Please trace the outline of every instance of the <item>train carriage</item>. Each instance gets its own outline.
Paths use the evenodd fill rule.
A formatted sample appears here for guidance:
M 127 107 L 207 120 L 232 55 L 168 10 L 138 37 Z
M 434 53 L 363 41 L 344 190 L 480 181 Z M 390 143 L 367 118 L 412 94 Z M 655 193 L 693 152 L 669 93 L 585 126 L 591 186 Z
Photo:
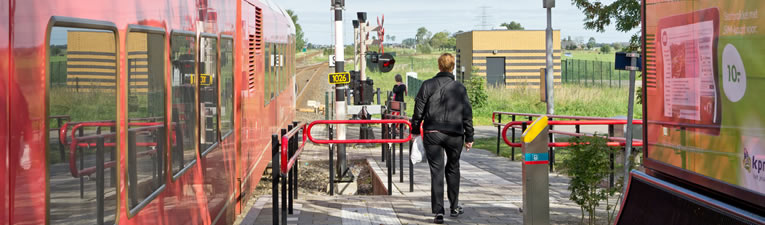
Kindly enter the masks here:
M 0 224 L 231 224 L 246 202 L 272 157 L 269 153 L 270 135 L 287 126 L 294 119 L 295 27 L 286 11 L 269 0 L 175 0 L 161 1 L 139 0 L 126 1 L 106 0 L 7 0 L 0 3 L 0 26 L 4 32 L 0 40 L 0 166 L 0 203 Z

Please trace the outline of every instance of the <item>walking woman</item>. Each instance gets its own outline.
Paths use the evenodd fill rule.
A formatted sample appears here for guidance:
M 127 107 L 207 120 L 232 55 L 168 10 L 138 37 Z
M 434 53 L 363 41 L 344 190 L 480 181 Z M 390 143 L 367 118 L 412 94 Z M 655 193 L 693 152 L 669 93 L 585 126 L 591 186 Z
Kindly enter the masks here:
M 438 62 L 440 72 L 433 78 L 424 81 L 416 97 L 414 113 L 412 120 L 413 128 L 411 132 L 416 135 L 420 133 L 419 127 L 421 123 L 424 131 L 423 138 L 426 150 L 425 154 L 430 167 L 431 181 L 431 195 L 432 213 L 436 214 L 434 223 L 439 224 L 444 222 L 443 216 L 445 212 L 443 203 L 444 185 L 444 176 L 446 180 L 450 207 L 450 216 L 457 217 L 465 211 L 459 204 L 460 169 L 459 160 L 463 144 L 469 152 L 474 140 L 474 132 L 472 118 L 472 108 L 465 88 L 461 83 L 454 80 L 455 76 L 450 71 L 454 70 L 455 60 L 451 54 L 445 53 L 439 57 Z M 444 166 L 444 153 L 446 152 L 447 162 Z

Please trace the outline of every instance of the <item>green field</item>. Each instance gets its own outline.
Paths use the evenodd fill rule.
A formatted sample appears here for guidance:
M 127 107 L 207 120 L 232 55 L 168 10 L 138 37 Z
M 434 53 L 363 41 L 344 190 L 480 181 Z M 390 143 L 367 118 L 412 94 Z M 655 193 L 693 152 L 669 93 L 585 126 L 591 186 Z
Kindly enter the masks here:
M 605 54 L 595 50 L 564 50 L 564 53 L 569 53 L 572 55 L 569 57 L 564 54 L 562 57 L 563 60 L 567 59 L 588 60 L 601 61 L 614 62 L 614 59 L 615 53 L 609 53 Z

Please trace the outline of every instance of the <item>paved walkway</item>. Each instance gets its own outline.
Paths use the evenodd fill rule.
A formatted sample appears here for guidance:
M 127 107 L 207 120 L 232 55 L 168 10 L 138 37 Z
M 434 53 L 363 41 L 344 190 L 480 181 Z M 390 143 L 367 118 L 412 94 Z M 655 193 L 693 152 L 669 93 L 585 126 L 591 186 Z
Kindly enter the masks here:
M 410 193 L 408 175 L 408 162 L 404 160 L 404 182 L 399 182 L 401 171 L 396 171 L 392 196 L 341 196 L 313 195 L 301 192 L 300 199 L 295 200 L 295 213 L 288 217 L 288 224 L 432 224 L 433 215 L 430 206 L 430 193 L 429 170 L 426 162 L 414 165 L 414 190 Z M 464 206 L 466 213 L 457 218 L 446 217 L 446 224 L 522 224 L 522 214 L 520 208 L 522 204 L 521 173 L 520 162 L 501 157 L 497 157 L 488 151 L 477 149 L 462 153 L 461 160 L 461 175 L 460 204 Z M 564 176 L 553 173 L 550 177 L 550 216 L 553 224 L 571 224 L 580 222 L 580 208 L 568 199 L 568 179 Z M 383 182 L 387 185 L 387 173 L 385 163 L 380 161 L 380 147 L 364 149 L 353 147 L 348 150 L 350 160 L 367 159 Z M 247 214 L 242 224 L 272 224 L 271 196 L 262 196 L 257 199 L 255 205 Z M 300 160 L 327 160 L 327 146 L 309 145 Z M 401 163 L 396 160 L 396 168 Z M 444 201 L 448 208 L 448 200 Z M 403 152 L 408 157 L 408 151 Z M 317 128 L 316 133 L 321 133 Z

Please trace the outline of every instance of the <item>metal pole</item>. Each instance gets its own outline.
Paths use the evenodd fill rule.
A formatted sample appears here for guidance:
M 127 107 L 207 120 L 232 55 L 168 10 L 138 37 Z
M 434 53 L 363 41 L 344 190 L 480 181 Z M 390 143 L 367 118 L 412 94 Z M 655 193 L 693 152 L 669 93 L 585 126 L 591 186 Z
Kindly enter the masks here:
M 298 168 L 300 163 L 299 162 L 299 156 L 296 160 L 296 162 L 293 166 L 292 170 L 294 179 L 293 180 L 293 192 L 294 199 L 298 199 L 298 175 L 299 177 Z M 295 135 L 292 139 L 293 149 L 293 153 L 292 155 L 294 156 L 297 150 L 298 146 L 298 135 Z M 293 121 L 293 127 L 297 127 L 298 123 L 300 122 Z
M 546 41 L 546 90 L 547 98 L 546 96 L 547 108 L 547 115 L 554 115 L 554 96 L 553 91 L 554 87 L 553 52 L 553 32 L 551 23 L 552 19 L 551 12 L 552 7 L 547 7 L 547 18 Z
M 97 150 L 96 157 L 96 171 L 97 181 L 96 179 L 97 187 L 97 224 L 101 225 L 104 224 L 104 220 L 105 194 L 105 186 L 104 188 L 105 181 L 104 177 L 105 173 L 104 158 L 104 138 L 98 138 L 96 150 Z
M 276 171 L 280 168 L 279 159 L 279 148 L 278 135 L 274 134 L 272 136 L 272 164 L 271 168 L 272 178 L 272 221 L 277 224 L 279 220 L 279 209 L 278 211 L 279 203 L 279 196 L 278 191 L 279 179 L 280 175 L 278 171 Z
M 344 1 L 332 1 L 332 8 L 334 13 L 335 35 L 335 72 L 344 72 L 343 20 Z M 338 84 L 336 87 L 336 96 L 335 119 L 344 119 L 346 116 L 346 95 L 347 85 Z M 345 144 L 338 144 L 338 159 L 337 172 L 340 177 L 343 177 L 348 169 L 347 165 Z M 346 140 L 346 126 L 342 124 L 337 124 L 337 134 L 339 140 Z
M 497 125 L 497 134 L 496 149 L 496 153 L 499 157 L 500 155 L 500 136 L 502 136 L 501 133 L 501 125 Z M 498 114 L 498 123 L 501 124 L 501 120 L 502 114 Z
M 626 141 L 624 170 L 625 170 L 624 177 L 625 175 L 624 184 L 624 189 L 622 193 L 626 193 L 627 184 L 628 180 L 627 178 L 629 174 L 630 162 L 630 156 L 632 148 L 633 134 L 633 114 L 634 110 L 635 88 L 635 70 L 637 66 L 637 53 L 633 53 L 631 60 L 630 76 L 629 81 L 629 99 L 627 121 Z
M 609 157 L 610 169 L 611 171 L 609 177 L 609 188 L 612 188 L 614 185 L 614 172 L 615 174 L 614 167 L 614 153 L 613 151 L 609 151 Z M 608 125 L 608 137 L 613 137 L 615 134 L 614 129 L 614 125 Z
M 287 206 L 288 202 L 287 195 L 287 185 L 288 187 L 287 180 L 289 180 L 282 177 L 282 179 L 280 179 L 281 185 L 281 224 L 287 224 L 287 220 L 288 210 Z M 281 129 L 281 135 L 278 137 L 283 137 L 287 132 L 287 130 L 285 129 Z M 282 176 L 287 176 L 287 174 L 281 174 L 281 170 L 280 169 L 281 167 L 277 168 L 276 168 L 281 177 Z M 289 143 L 281 143 L 281 145 L 284 145 Z M 276 156 L 280 158 L 281 153 Z M 286 161 L 284 162 L 279 162 L 282 163 L 289 163 Z M 279 139 L 281 138 L 276 138 Z
M 294 187 L 293 183 L 294 177 L 294 175 L 291 170 L 290 172 L 287 172 L 287 184 L 288 206 L 288 211 L 290 215 L 293 214 L 292 202 L 293 196 L 293 191 L 292 191 Z M 288 143 L 281 143 L 287 145 L 287 149 L 288 159 L 285 163 L 288 163 L 289 161 L 293 156 L 292 142 L 293 138 L 289 138 L 287 142 Z M 288 130 L 290 131 L 294 128 L 292 124 L 288 125 Z M 286 134 L 287 133 L 283 131 L 282 135 Z
M 515 142 L 516 138 L 515 126 L 511 126 L 512 137 L 512 141 Z M 515 147 L 511 147 L 511 161 L 514 161 L 515 149 Z M 512 122 L 515 122 L 516 120 L 516 116 L 514 115 L 512 115 Z

